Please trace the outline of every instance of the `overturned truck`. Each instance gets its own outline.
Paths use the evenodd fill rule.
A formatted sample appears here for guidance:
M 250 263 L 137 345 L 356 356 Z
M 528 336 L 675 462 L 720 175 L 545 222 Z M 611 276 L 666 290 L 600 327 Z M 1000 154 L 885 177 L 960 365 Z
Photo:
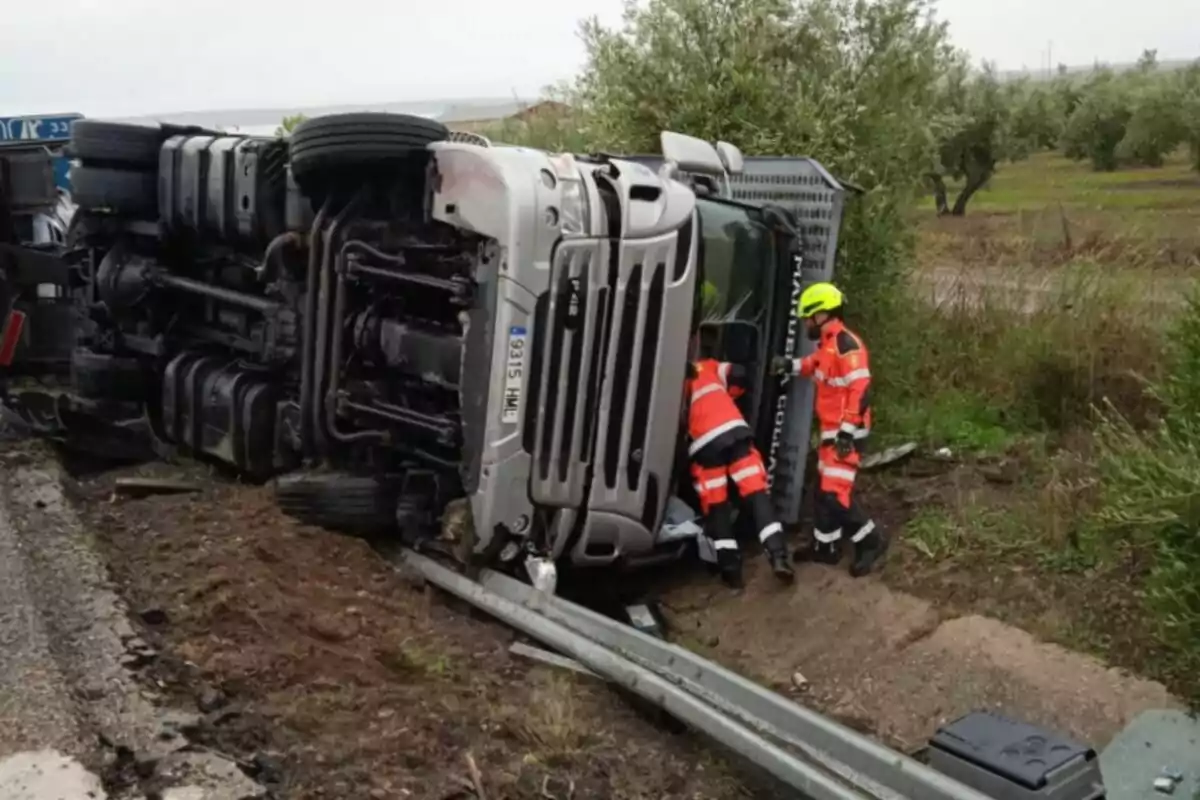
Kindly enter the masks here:
M 79 207 L 66 250 L 74 343 L 66 385 L 8 391 L 4 415 L 32 431 L 110 453 L 185 454 L 221 462 L 252 480 L 274 480 L 280 505 L 301 518 L 358 532 L 396 529 L 416 538 L 430 533 L 451 505 L 468 508 L 472 521 L 459 555 L 483 564 L 533 555 L 580 567 L 630 566 L 679 556 L 687 545 L 666 523 L 671 499 L 693 500 L 686 467 L 684 379 L 688 359 L 708 355 L 749 365 L 753 383 L 740 402 L 770 463 L 774 501 L 787 522 L 798 517 L 809 426 L 808 387 L 768 376 L 771 355 L 798 353 L 803 345 L 792 310 L 802 282 L 828 276 L 835 248 L 842 190 L 826 171 L 808 159 L 744 159 L 734 147 L 664 132 L 662 157 L 553 154 L 451 133 L 436 121 L 400 115 L 357 113 L 310 119 L 285 140 L 87 120 L 76 123 L 70 151 Z

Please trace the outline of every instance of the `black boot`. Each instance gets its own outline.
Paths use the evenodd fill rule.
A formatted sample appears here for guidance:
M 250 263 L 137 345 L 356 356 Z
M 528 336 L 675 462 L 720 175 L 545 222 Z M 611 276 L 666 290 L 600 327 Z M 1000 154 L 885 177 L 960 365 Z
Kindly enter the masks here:
M 741 589 L 745 586 L 742 572 L 740 565 L 736 567 L 725 568 L 720 571 L 722 582 L 731 589 Z
M 890 543 L 888 537 L 871 523 L 867 523 L 873 526 L 871 532 L 859 541 L 854 543 L 854 551 L 850 569 L 851 577 L 858 578 L 868 575 L 883 563 Z
M 768 551 L 767 556 L 774 574 L 780 581 L 790 584 L 794 581 L 794 572 L 785 549 L 781 549 L 777 551 Z

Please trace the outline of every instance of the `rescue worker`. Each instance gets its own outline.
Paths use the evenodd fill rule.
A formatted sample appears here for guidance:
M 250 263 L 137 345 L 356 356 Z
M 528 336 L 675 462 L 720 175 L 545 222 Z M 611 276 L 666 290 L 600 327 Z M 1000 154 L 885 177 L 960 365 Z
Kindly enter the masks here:
M 831 283 L 816 283 L 804 290 L 799 300 L 797 314 L 804 319 L 808 338 L 819 342 L 813 354 L 800 359 L 777 357 L 772 362 L 773 372 L 811 378 L 815 383 L 815 411 L 820 433 L 818 452 L 818 490 L 814 512 L 814 540 L 812 549 L 795 553 L 795 560 L 837 565 L 845 538 L 854 546 L 850 574 L 857 578 L 869 574 L 887 550 L 889 540 L 856 502 L 854 492 L 857 471 L 871 425 L 870 392 L 871 379 L 868 352 L 863 340 L 845 326 L 843 319 L 844 295 Z
M 781 524 L 774 519 L 767 489 L 767 471 L 762 458 L 753 441 L 753 434 L 733 399 L 743 391 L 729 382 L 738 378 L 739 367 L 711 359 L 704 359 L 690 364 L 688 387 L 689 407 L 689 458 L 693 480 L 700 502 L 706 536 L 712 541 L 721 574 L 726 583 L 736 588 L 742 586 L 742 559 L 733 526 L 733 510 L 729 499 L 730 481 L 751 517 L 773 571 L 780 580 L 791 582 L 793 575 Z

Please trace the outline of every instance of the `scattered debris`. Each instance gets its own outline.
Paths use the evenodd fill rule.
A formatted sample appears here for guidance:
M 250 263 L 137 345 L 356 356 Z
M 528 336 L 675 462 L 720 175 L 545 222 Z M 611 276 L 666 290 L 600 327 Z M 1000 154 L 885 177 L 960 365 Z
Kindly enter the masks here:
M 468 751 L 465 756 L 471 781 L 478 800 L 487 800 L 486 794 L 483 787 L 482 776 L 472 754 Z
M 538 591 L 550 596 L 554 595 L 557 587 L 557 571 L 554 562 L 548 559 L 534 556 L 528 556 L 525 562 L 526 569 L 532 584 Z
M 217 689 L 211 686 L 206 685 L 201 687 L 197 694 L 196 701 L 197 708 L 203 713 L 208 714 L 217 710 L 223 707 L 227 704 L 227 699 L 223 693 Z
M 1158 793 L 1169 795 L 1173 795 L 1177 784 L 1175 781 L 1168 777 L 1159 777 L 1153 782 L 1153 787 Z
M 0 760 L 0 795 L 8 800 L 45 800 L 49 798 L 92 798 L 102 800 L 108 796 L 102 787 L 100 779 L 73 759 L 53 750 L 17 753 Z
M 196 493 L 202 491 L 203 487 L 194 483 L 177 480 L 141 477 L 121 477 L 114 482 L 113 498 L 122 497 L 133 499 L 138 499 L 154 495 L 167 495 L 189 493 Z
M 877 453 L 868 454 L 862 461 L 859 467 L 860 471 L 871 471 L 895 464 L 909 457 L 917 451 L 918 445 L 914 442 L 908 442 L 901 445 L 891 447 Z
M 953 458 L 953 454 L 950 448 L 946 447 L 942 447 L 934 452 L 934 457 L 945 460 L 949 460 Z
M 1011 485 L 1017 482 L 1021 476 L 1021 465 L 1014 459 L 1006 459 L 995 465 L 980 467 L 980 475 L 990 483 L 1001 485 Z
M 795 671 L 791 678 L 793 687 L 798 691 L 805 692 L 811 687 L 807 678 L 799 671 Z
M 552 783 L 556 782 L 550 776 L 546 776 L 543 780 L 541 790 L 541 797 L 545 800 L 571 800 L 575 792 L 575 782 L 569 778 L 566 779 L 566 784 L 562 795 L 551 793 Z
M 1182 772 L 1172 767 L 1168 767 L 1164 766 L 1162 770 L 1162 776 L 1168 778 L 1177 784 L 1183 782 L 1184 776 Z
M 186 800 L 197 796 L 206 800 L 246 800 L 265 796 L 266 789 L 247 777 L 235 761 L 214 752 L 192 752 L 180 751 L 169 755 L 160 760 L 158 767 L 158 776 L 169 779 L 176 787 L 174 794 L 164 793 L 164 800 L 168 797 Z
M 440 539 L 444 542 L 454 544 L 462 541 L 470 535 L 473 524 L 469 499 L 465 498 L 459 498 L 448 503 L 443 511 L 440 528 Z
M 637 630 L 645 634 L 661 639 L 665 638 L 665 621 L 658 609 L 656 601 L 649 601 L 645 603 L 627 606 L 625 610 L 631 625 Z
M 521 642 L 514 642 L 509 649 L 510 653 L 549 665 L 571 670 L 581 674 L 596 678 L 600 677 L 576 660 Z
M 143 610 L 138 615 L 144 623 L 151 626 L 165 625 L 168 621 L 168 616 L 166 612 L 160 608 L 151 607 Z

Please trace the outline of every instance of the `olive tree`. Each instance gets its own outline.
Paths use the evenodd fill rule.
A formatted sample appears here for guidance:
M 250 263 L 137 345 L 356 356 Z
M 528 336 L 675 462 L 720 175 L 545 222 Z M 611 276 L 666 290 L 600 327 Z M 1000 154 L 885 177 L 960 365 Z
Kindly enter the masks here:
M 937 115 L 938 83 L 954 59 L 944 25 L 933 18 L 928 0 L 649 0 L 643 4 L 627 3 L 623 24 L 611 29 L 592 19 L 582 27 L 588 62 L 570 91 L 588 138 L 599 147 L 620 152 L 655 152 L 662 129 L 681 130 L 708 139 L 736 142 L 747 154 L 804 154 L 818 158 L 838 176 L 864 187 L 866 196 L 850 205 L 843 230 L 840 278 L 860 294 L 886 285 L 885 272 L 904 263 L 909 241 L 904 211 L 934 157 L 933 118 Z
M 938 107 L 941 113 L 935 129 L 938 142 L 937 157 L 928 177 L 934 188 L 935 201 L 939 215 L 963 216 L 970 198 L 992 178 L 1000 161 L 1025 157 L 1041 133 L 1031 116 L 1037 113 L 1037 107 L 1028 110 L 1024 118 L 1019 118 L 1017 112 L 1027 90 L 1020 84 L 1002 85 L 989 65 L 980 74 L 971 75 L 965 60 L 958 60 L 942 84 Z M 949 206 L 946 182 L 947 177 L 964 182 L 953 205 Z M 1021 123 L 1029 130 L 1020 130 L 1017 123 Z
M 1117 150 L 1125 136 L 1132 113 L 1127 85 L 1108 70 L 1099 70 L 1085 84 L 1078 104 L 1068 120 L 1063 137 L 1064 152 L 1069 157 L 1078 160 L 1089 159 L 1096 171 L 1112 171 L 1118 167 Z
M 1185 133 L 1181 104 L 1182 96 L 1178 82 L 1171 79 L 1156 76 L 1151 80 L 1134 83 L 1130 91 L 1130 117 L 1124 135 L 1116 150 L 1117 159 L 1122 163 L 1140 166 L 1157 167 L 1162 166 L 1167 155 L 1174 151 L 1184 139 Z
M 1181 87 L 1180 92 L 1180 114 L 1183 137 L 1188 146 L 1193 169 L 1200 171 L 1200 60 L 1181 72 L 1179 78 Z
M 1063 90 L 1056 86 L 1048 86 L 1042 83 L 1023 80 L 1011 84 L 1010 94 L 1012 105 L 1011 132 L 1016 141 L 1033 151 L 1057 149 L 1070 111 L 1066 108 L 1072 101 L 1068 90 Z

